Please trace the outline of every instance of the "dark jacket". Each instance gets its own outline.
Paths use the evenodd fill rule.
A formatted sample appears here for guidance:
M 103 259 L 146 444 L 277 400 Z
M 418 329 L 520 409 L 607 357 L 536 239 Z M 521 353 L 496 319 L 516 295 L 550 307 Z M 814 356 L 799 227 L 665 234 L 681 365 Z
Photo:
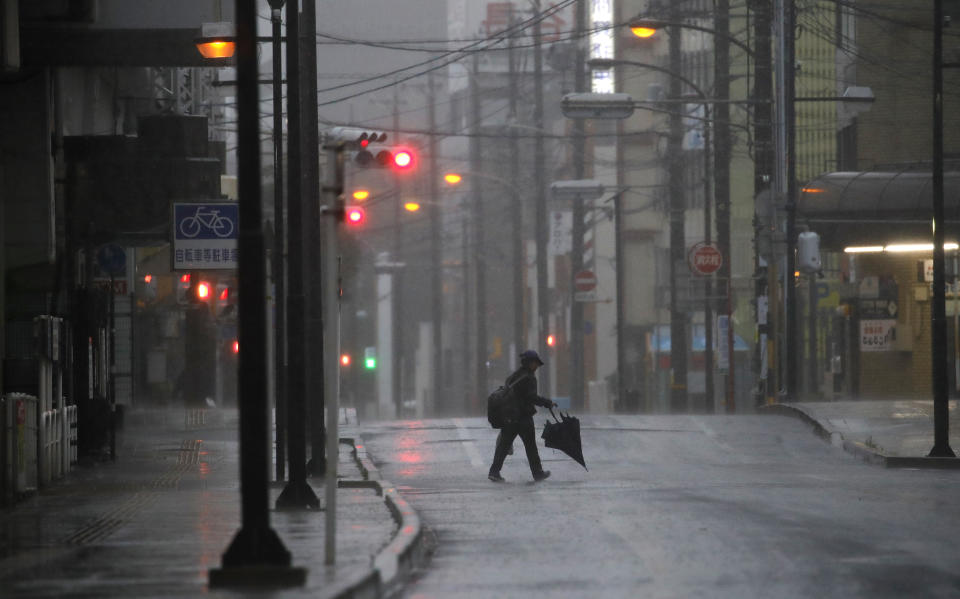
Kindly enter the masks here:
M 516 385 L 512 387 L 513 396 L 518 405 L 520 416 L 533 416 L 536 412 L 536 406 L 548 408 L 552 406 L 552 401 L 537 394 L 538 386 L 536 376 L 525 367 L 521 366 L 506 379 L 505 385 L 508 387 L 516 381 Z

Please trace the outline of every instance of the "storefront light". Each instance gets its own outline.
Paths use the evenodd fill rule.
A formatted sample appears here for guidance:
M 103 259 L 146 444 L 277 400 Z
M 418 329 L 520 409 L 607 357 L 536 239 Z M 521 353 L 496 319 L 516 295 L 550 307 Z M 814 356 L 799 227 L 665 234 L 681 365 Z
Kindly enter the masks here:
M 928 252 L 933 250 L 933 243 L 916 243 L 914 244 L 892 244 L 885 246 L 855 246 L 843 248 L 845 253 L 882 253 L 880 252 L 893 253 Z M 944 250 L 949 251 L 956 250 L 960 247 L 957 243 L 950 242 L 944 244 Z

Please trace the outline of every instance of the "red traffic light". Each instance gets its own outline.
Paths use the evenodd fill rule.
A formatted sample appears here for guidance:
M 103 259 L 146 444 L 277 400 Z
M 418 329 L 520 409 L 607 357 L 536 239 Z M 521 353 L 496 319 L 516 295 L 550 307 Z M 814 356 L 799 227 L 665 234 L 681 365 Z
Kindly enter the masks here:
M 345 367 L 350 365 L 351 361 L 351 356 L 348 354 L 342 354 L 340 358 L 340 361 L 341 365 Z
M 554 335 L 551 334 L 547 336 L 546 341 L 547 346 L 553 348 L 556 344 L 556 339 Z
M 414 163 L 414 155 L 411 151 L 404 149 L 397 149 L 393 155 L 393 166 L 398 169 L 403 170 L 410 169 Z
M 346 207 L 344 216 L 345 220 L 348 225 L 356 226 L 362 224 L 365 219 L 365 214 L 363 209 L 355 206 Z
M 238 354 L 239 352 L 239 344 L 238 340 L 234 340 L 231 345 L 231 349 L 234 354 Z
M 204 301 L 210 298 L 211 294 L 211 289 L 210 284 L 204 281 L 202 281 L 197 283 L 196 290 L 196 295 L 199 300 Z

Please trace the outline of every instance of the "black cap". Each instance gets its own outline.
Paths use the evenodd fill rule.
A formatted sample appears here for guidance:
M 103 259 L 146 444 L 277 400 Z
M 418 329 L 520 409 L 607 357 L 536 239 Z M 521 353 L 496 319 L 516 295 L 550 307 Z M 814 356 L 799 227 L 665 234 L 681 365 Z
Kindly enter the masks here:
M 535 361 L 542 365 L 544 364 L 537 352 L 533 350 L 526 350 L 519 355 L 521 363 L 525 363 L 529 361 Z

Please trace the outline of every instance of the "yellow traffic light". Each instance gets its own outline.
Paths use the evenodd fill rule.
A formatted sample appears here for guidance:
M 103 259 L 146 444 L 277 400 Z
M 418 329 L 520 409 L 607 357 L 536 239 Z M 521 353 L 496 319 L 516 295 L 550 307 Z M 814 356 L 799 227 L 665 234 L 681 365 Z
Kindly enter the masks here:
M 418 211 L 421 207 L 419 203 L 413 202 L 406 202 L 403 208 L 409 212 L 414 212 Z
M 369 198 L 370 194 L 368 190 L 361 189 L 353 192 L 352 196 L 355 200 L 359 201 L 363 201 Z
M 446 173 L 444 177 L 445 182 L 451 185 L 455 185 L 461 182 L 462 178 L 461 174 L 453 173 Z

